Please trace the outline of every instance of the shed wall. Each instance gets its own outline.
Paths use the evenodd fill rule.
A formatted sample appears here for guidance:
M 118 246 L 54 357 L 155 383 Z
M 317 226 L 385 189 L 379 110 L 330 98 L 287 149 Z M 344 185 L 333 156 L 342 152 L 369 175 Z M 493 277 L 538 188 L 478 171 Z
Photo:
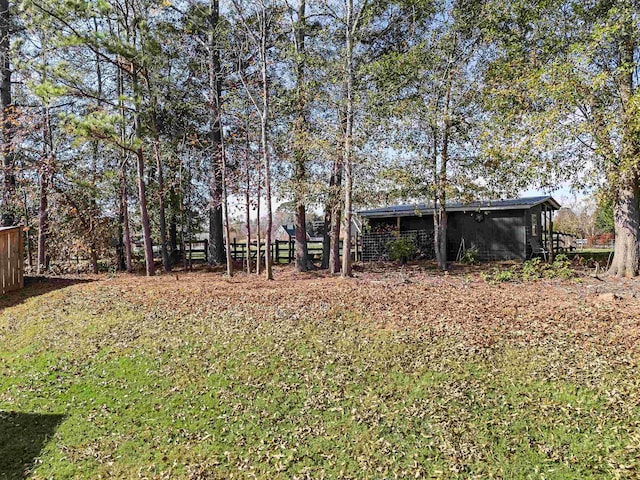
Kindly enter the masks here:
M 485 260 L 507 260 L 518 259 L 523 260 L 527 258 L 529 246 L 528 237 L 531 231 L 531 213 L 537 214 L 538 228 L 540 228 L 539 208 L 531 212 L 531 209 L 482 211 L 483 221 L 476 221 L 477 211 L 462 212 L 458 211 L 448 213 L 447 243 L 448 257 L 450 261 L 455 260 L 461 244 L 464 238 L 464 247 L 468 249 L 474 247 L 478 250 L 480 259 Z M 400 232 L 420 230 L 433 231 L 433 219 L 432 215 L 400 217 Z M 369 224 L 373 232 L 386 228 L 397 228 L 398 217 L 369 218 Z

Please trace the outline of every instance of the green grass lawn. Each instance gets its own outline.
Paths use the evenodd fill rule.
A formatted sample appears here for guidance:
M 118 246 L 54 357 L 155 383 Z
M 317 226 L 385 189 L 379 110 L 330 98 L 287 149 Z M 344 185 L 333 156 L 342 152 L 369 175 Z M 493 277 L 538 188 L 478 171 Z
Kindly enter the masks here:
M 361 312 L 342 308 L 327 309 L 321 318 L 283 311 L 266 322 L 240 313 L 238 309 L 166 308 L 167 302 L 133 302 L 123 293 L 128 287 L 114 281 L 68 287 L 12 302 L 0 315 L 0 478 L 21 478 L 26 468 L 34 478 L 471 478 L 631 478 L 640 476 L 640 378 L 635 355 L 618 350 L 583 349 L 569 337 L 555 336 L 533 346 L 498 341 L 489 348 L 471 347 L 453 336 L 434 334 L 433 327 L 381 328 L 365 320 Z

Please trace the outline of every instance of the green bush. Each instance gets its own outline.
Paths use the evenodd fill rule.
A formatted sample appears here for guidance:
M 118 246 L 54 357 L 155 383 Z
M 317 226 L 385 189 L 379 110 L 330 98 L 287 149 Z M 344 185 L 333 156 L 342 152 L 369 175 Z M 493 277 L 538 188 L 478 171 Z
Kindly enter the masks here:
M 494 268 L 491 274 L 486 272 L 481 273 L 481 277 L 488 283 L 500 283 L 513 281 L 518 279 L 517 272 L 512 269 L 508 269 L 502 270 Z
M 465 264 L 471 265 L 475 265 L 479 263 L 478 256 L 479 258 L 479 253 L 475 246 L 464 251 L 463 255 L 460 259 L 460 263 Z
M 541 278 L 543 269 L 547 265 L 539 258 L 534 258 L 524 262 L 522 269 L 522 279 L 527 280 Z
M 388 250 L 389 254 L 389 259 L 393 261 L 399 261 L 404 264 L 407 260 L 415 255 L 416 251 L 415 243 L 413 239 L 407 238 L 399 238 L 388 242 L 386 246 Z
M 543 262 L 541 258 L 534 258 L 524 262 L 522 269 L 522 280 L 528 280 L 542 278 L 546 278 L 550 279 L 555 278 L 568 279 L 576 277 L 576 273 L 571 266 L 571 262 L 565 254 L 558 254 L 552 263 Z

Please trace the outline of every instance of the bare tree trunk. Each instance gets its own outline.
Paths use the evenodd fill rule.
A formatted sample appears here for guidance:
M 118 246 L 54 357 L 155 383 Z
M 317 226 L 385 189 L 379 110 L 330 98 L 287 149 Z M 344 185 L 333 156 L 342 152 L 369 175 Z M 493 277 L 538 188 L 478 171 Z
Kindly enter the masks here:
M 330 241 L 329 264 L 329 270 L 331 274 L 339 273 L 341 264 L 340 259 L 340 239 L 342 212 L 341 207 L 341 189 L 342 181 L 343 163 L 342 158 L 334 163 L 334 175 L 335 181 L 332 189 L 330 193 L 331 201 L 331 218 Z
M 141 106 L 143 95 L 139 85 L 140 73 L 140 69 L 135 65 L 133 61 L 129 61 L 129 68 L 133 98 L 133 103 L 134 131 L 136 139 L 140 145 L 136 151 L 137 180 L 141 223 L 142 225 L 146 275 L 151 276 L 155 275 L 155 268 L 153 252 L 153 247 L 146 195 L 145 174 L 145 159 L 144 150 L 142 146 L 143 138 L 141 115 Z M 137 31 L 127 31 L 127 39 L 131 42 L 133 46 L 137 46 Z M 137 28 L 137 18 L 134 11 L 133 28 Z
M 165 199 L 165 190 L 164 179 L 161 155 L 160 151 L 156 120 L 153 120 L 155 130 L 154 135 L 153 146 L 157 172 L 158 191 L 159 213 L 160 246 L 163 270 L 168 273 L 171 269 L 171 262 L 169 256 L 167 242 L 166 210 Z
M 330 240 L 330 232 L 332 221 L 331 217 L 332 213 L 331 206 L 328 201 L 325 206 L 323 224 L 323 241 L 322 250 L 321 269 L 328 269 L 330 260 L 329 258 L 330 254 L 331 241 Z M 332 181 L 330 184 L 330 189 L 332 186 Z
M 246 130 L 245 160 L 246 175 L 245 194 L 245 217 L 247 234 L 246 235 L 246 268 L 247 274 L 251 274 L 252 269 L 251 260 L 251 225 L 250 212 L 251 204 L 250 199 L 251 177 L 251 171 L 249 163 L 249 145 L 248 130 Z
M 267 131 L 268 125 L 266 116 L 268 113 L 268 98 L 264 103 L 265 109 L 261 127 L 261 133 L 263 149 L 263 161 L 265 172 L 265 197 L 267 213 L 267 222 L 265 236 L 265 277 L 269 280 L 273 279 L 271 252 L 272 228 L 273 219 L 272 212 L 271 186 L 270 161 L 268 150 L 268 143 Z
M 261 169 L 262 168 L 258 167 L 257 194 L 257 205 L 256 209 L 257 221 L 256 230 L 257 244 L 256 267 L 256 274 L 259 276 L 261 273 L 261 217 L 260 219 L 261 211 L 260 205 L 261 199 Z
M 264 5 L 261 12 L 262 33 L 260 37 L 260 46 L 262 90 L 261 138 L 265 180 L 265 197 L 267 213 L 267 221 L 265 239 L 265 275 L 267 280 L 273 280 L 271 252 L 272 229 L 273 223 L 271 181 L 271 171 L 268 138 L 269 119 L 270 111 L 269 82 L 267 71 L 267 40 L 268 34 L 267 27 L 267 12 Z
M 122 219 L 123 233 L 124 255 L 126 271 L 130 273 L 133 271 L 132 264 L 132 255 L 131 240 L 129 214 L 128 193 L 126 175 L 126 163 L 123 161 L 121 172 L 121 189 Z
M 308 271 L 309 265 L 306 224 L 306 189 L 307 185 L 306 160 L 306 80 L 305 76 L 306 60 L 306 49 L 305 45 L 306 33 L 306 0 L 298 0 L 297 21 L 294 27 L 294 42 L 296 53 L 296 71 L 297 93 L 296 118 L 294 124 L 294 155 L 295 213 L 295 265 L 298 272 Z
M 49 183 L 51 179 L 54 166 L 53 163 L 53 147 L 49 109 L 46 105 L 43 110 L 43 159 L 40 167 L 39 180 L 39 219 L 38 242 L 38 262 L 37 273 L 42 274 L 44 270 L 48 268 L 46 248 L 46 241 L 48 234 L 48 203 Z
M 230 239 L 230 230 L 228 210 L 227 180 L 226 157 L 226 153 L 224 139 L 224 135 L 221 131 L 221 150 L 222 156 L 221 160 L 222 172 L 222 183 L 223 195 L 222 199 L 224 219 L 225 237 L 226 265 L 226 272 L 229 277 L 233 277 L 233 263 Z M 222 114 L 221 105 L 218 105 L 218 110 L 220 114 Z
M 352 217 L 352 191 L 353 187 L 352 170 L 352 143 L 354 108 L 353 87 L 354 77 L 353 54 L 353 29 L 354 25 L 353 14 L 353 0 L 347 0 L 347 17 L 345 61 L 345 66 L 346 84 L 345 88 L 346 94 L 346 116 L 345 120 L 346 124 L 344 135 L 344 147 L 343 156 L 345 183 L 345 233 L 342 263 L 342 277 L 352 277 L 351 247 Z
M 13 148 L 13 139 L 15 124 L 15 111 L 12 99 L 10 57 L 12 29 L 10 6 L 8 0 L 0 0 L 0 73 L 2 78 L 0 85 L 0 100 L 2 111 L 2 143 L 1 147 L 3 174 L 4 174 L 3 185 L 2 226 L 12 226 L 16 222 L 14 210 L 16 208 L 15 201 L 16 182 L 15 171 L 15 156 Z
M 42 274 L 47 265 L 46 256 L 46 241 L 48 229 L 48 184 L 49 180 L 48 175 L 48 167 L 45 162 L 40 173 L 39 198 L 39 212 L 38 216 L 39 220 L 38 239 L 38 260 L 37 273 Z
M 144 252 L 147 276 L 153 276 L 155 273 L 155 267 L 153 253 L 150 224 L 146 199 L 144 175 L 145 163 L 143 150 L 140 146 L 136 153 L 137 157 L 137 178 L 141 220 L 143 232 Z
M 23 190 L 23 204 L 25 224 L 26 226 L 25 239 L 27 255 L 28 264 L 30 268 L 33 268 L 33 257 L 31 236 L 30 225 L 30 220 L 28 204 L 26 190 Z
M 221 151 L 222 137 L 221 119 L 220 110 L 221 102 L 220 51 L 217 42 L 217 32 L 219 21 L 219 0 L 211 0 L 209 7 L 208 69 L 210 98 L 209 103 L 209 109 L 211 156 L 210 176 L 209 239 L 208 264 L 213 265 L 222 265 L 225 261 L 223 234 L 223 198 L 222 164 L 223 160 Z
M 119 160 L 120 164 L 120 193 L 121 215 L 121 226 L 123 234 L 124 262 L 124 266 L 127 272 L 131 273 L 133 271 L 132 262 L 132 249 L 130 227 L 128 193 L 126 168 L 127 170 L 127 152 L 121 147 Z M 121 67 L 117 71 L 117 82 L 118 104 L 121 122 L 120 129 L 120 140 L 123 146 L 126 140 L 126 133 L 125 129 L 126 121 L 126 111 L 124 103 L 124 74 Z

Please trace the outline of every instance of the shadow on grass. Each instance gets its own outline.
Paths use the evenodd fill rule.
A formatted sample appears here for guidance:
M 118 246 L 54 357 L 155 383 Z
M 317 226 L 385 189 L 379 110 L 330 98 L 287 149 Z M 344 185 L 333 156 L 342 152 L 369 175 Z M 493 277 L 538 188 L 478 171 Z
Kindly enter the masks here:
M 0 479 L 5 480 L 23 479 L 27 477 L 35 461 L 48 441 L 64 418 L 64 415 L 56 414 L 37 414 L 0 411 Z
M 48 293 L 52 291 L 62 289 L 73 285 L 92 282 L 96 280 L 83 278 L 73 278 L 51 277 L 38 276 L 30 277 L 25 276 L 24 281 L 24 288 L 10 292 L 4 295 L 0 295 L 0 310 L 5 308 L 14 306 L 19 304 L 30 298 Z

